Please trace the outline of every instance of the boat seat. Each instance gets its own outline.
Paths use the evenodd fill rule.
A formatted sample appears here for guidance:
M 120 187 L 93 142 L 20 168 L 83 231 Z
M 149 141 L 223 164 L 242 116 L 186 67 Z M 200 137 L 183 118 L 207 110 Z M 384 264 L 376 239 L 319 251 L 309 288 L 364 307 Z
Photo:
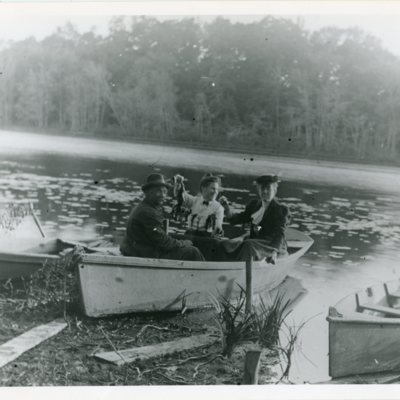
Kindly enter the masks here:
M 400 292 L 398 291 L 397 291 L 393 293 L 389 293 L 389 291 L 386 283 L 384 283 L 384 289 L 386 297 L 387 302 L 390 307 L 394 307 L 395 306 L 395 302 L 392 301 L 395 300 L 400 299 Z
M 400 310 L 399 310 L 392 308 L 374 304 L 360 304 L 358 305 L 359 311 L 361 311 L 366 310 L 380 312 L 392 317 L 399 317 L 400 319 Z

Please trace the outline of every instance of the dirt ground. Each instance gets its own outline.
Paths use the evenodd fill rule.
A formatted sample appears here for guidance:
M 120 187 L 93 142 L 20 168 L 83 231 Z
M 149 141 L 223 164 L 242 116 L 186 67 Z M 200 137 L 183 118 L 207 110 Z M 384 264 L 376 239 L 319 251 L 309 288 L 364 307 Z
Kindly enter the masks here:
M 214 311 L 158 314 L 127 315 L 109 318 L 87 318 L 80 311 L 77 299 L 77 286 L 76 275 L 71 269 L 66 272 L 58 264 L 45 266 L 30 277 L 22 280 L 12 280 L 0 282 L 0 313 L 2 322 L 0 329 L 0 345 L 34 327 L 51 321 L 57 318 L 64 319 L 68 327 L 55 336 L 23 354 L 14 361 L 0 369 L 0 386 L 57 386 L 90 385 L 211 385 L 221 384 L 240 385 L 243 380 L 244 360 L 246 347 L 240 346 L 229 359 L 221 356 L 221 344 L 218 331 L 214 323 Z M 119 350 L 169 341 L 211 331 L 217 341 L 212 345 L 148 361 L 142 361 L 119 366 L 99 361 L 93 357 L 97 352 Z M 260 374 L 260 383 L 273 383 L 277 377 L 273 372 L 276 368 L 277 358 L 271 354 L 265 354 L 262 360 Z

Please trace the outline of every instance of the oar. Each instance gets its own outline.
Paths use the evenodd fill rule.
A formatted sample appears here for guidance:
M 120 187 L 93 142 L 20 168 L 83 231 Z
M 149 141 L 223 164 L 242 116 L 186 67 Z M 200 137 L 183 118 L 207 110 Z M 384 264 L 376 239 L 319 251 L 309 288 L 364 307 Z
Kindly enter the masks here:
M 47 237 L 46 236 L 43 230 L 39 220 L 37 216 L 36 215 L 35 211 L 34 211 L 32 203 L 30 202 L 29 204 L 30 210 L 32 214 L 34 220 L 43 238 Z

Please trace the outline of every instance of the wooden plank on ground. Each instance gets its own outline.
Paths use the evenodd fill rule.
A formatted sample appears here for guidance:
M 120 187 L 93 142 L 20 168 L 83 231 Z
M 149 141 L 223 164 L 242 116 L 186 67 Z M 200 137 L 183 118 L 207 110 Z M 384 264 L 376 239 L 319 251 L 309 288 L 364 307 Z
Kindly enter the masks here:
M 40 344 L 42 342 L 57 334 L 68 325 L 62 320 L 55 320 L 45 325 L 38 326 L 24 333 L 1 345 L 0 346 L 0 368 L 17 358 L 25 352 Z
M 188 350 L 205 346 L 210 345 L 216 341 L 216 337 L 205 334 L 198 335 L 152 345 L 141 347 L 109 352 L 104 352 L 95 354 L 95 357 L 101 360 L 113 363 L 113 364 L 120 365 L 137 361 L 148 360 L 154 358 Z

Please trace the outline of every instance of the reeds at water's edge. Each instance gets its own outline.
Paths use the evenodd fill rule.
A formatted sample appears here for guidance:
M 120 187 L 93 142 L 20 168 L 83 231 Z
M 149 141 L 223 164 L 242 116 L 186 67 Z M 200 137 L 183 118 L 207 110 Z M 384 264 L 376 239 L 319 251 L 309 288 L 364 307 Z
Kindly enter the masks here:
M 252 307 L 251 311 L 246 313 L 245 306 L 246 292 L 244 288 L 240 287 L 240 293 L 237 298 L 232 299 L 222 296 L 217 297 L 210 295 L 216 312 L 215 319 L 220 331 L 222 346 L 222 355 L 229 357 L 233 354 L 235 348 L 242 344 L 249 343 L 255 343 L 260 349 L 276 350 L 281 349 L 280 340 L 280 332 L 291 310 L 289 310 L 290 300 L 284 300 L 284 295 L 278 294 L 273 300 L 268 302 L 261 297 L 258 305 Z M 300 329 L 288 328 L 288 348 L 284 348 L 283 353 L 287 355 L 292 353 Z
M 24 203 L 23 204 L 13 203 L 7 203 L 0 206 L 0 237 L 4 233 L 10 232 L 15 229 L 22 222 L 23 218 L 29 214 L 29 205 Z

